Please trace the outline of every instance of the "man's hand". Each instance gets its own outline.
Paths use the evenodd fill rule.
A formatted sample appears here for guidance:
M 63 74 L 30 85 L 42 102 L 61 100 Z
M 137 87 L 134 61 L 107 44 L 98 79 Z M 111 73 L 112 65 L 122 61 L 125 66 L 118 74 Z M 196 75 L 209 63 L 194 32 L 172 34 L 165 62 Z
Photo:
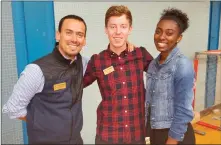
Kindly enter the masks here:
M 23 117 L 17 118 L 26 122 L 26 117 L 27 116 Z
M 169 136 L 166 142 L 166 144 L 178 144 L 178 141 L 170 137 Z
M 129 53 L 130 52 L 134 51 L 136 46 L 131 43 L 128 41 L 127 40 L 128 48 Z

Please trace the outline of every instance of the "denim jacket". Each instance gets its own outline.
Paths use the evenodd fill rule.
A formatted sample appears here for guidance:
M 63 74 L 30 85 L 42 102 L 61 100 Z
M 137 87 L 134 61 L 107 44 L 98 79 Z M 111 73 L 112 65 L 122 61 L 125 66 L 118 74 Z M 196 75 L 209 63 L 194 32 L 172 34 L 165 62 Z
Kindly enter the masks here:
M 187 123 L 191 122 L 193 118 L 193 110 L 192 106 L 193 96 L 194 72 L 192 62 L 183 55 L 178 48 L 174 48 L 167 58 L 163 64 L 159 64 L 160 55 L 150 63 L 147 73 L 146 90 L 146 103 L 145 101 L 146 109 L 146 119 L 149 114 L 150 116 L 150 123 L 152 129 L 160 129 L 169 128 L 169 136 L 179 141 L 183 141 L 184 135 L 187 130 Z

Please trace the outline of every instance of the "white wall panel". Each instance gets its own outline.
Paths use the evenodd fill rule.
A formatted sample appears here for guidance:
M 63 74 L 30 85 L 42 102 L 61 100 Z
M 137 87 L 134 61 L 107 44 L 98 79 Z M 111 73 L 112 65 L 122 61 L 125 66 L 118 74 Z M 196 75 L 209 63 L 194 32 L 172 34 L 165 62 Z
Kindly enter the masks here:
M 12 14 L 11 1 L 5 1 L 1 3 L 2 5 L 2 11 L 1 19 L 2 17 L 1 30 L 2 34 L 1 53 L 1 58 L 2 56 L 1 63 L 1 75 L 1 105 L 3 106 L 9 98 L 12 92 L 14 84 L 15 84 L 18 78 L 17 72 L 16 55 L 14 41 L 14 34 L 13 27 Z M 2 114 L 1 127 L 2 135 L 1 133 L 2 144 L 22 144 L 23 142 L 22 122 L 20 120 L 16 119 L 9 119 L 8 115 L 6 114 Z

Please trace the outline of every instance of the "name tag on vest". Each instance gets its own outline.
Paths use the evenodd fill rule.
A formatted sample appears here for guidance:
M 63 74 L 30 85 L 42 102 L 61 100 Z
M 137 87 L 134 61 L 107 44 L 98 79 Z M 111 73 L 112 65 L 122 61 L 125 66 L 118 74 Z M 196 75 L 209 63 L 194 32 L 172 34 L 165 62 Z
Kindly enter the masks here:
M 66 88 L 66 82 L 62 82 L 64 83 L 54 84 L 53 88 L 55 90 L 53 91 L 61 90 Z

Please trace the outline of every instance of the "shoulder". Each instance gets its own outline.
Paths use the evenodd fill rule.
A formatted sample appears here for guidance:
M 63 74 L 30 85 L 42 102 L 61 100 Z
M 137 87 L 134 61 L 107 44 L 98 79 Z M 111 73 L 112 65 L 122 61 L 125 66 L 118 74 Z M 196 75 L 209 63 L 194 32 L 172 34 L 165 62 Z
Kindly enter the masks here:
M 28 64 L 25 68 L 23 72 L 24 73 L 38 73 L 36 74 L 41 73 L 42 73 L 42 71 L 40 67 L 39 66 L 39 65 L 32 63 L 30 64 Z
M 136 48 L 139 49 L 142 51 L 147 51 L 147 49 L 145 47 L 141 46 Z
M 182 55 L 180 55 L 176 66 L 177 66 L 177 71 L 178 75 L 185 76 L 185 75 L 194 74 L 193 62 L 188 58 L 186 56 Z
M 32 62 L 34 64 L 38 64 L 42 62 L 44 62 L 49 59 L 52 55 L 52 53 L 50 53 L 46 55 L 41 57 L 41 58 L 38 59 Z
M 88 62 L 89 60 L 89 58 L 84 56 L 82 56 L 82 63 Z
M 107 54 L 108 54 L 107 50 L 104 50 L 102 51 L 97 54 L 93 54 L 90 59 L 91 60 L 93 61 L 105 59 Z
M 137 53 L 138 52 L 143 52 L 141 53 L 145 52 L 146 54 L 147 50 L 145 47 L 139 46 L 141 47 L 135 47 L 134 51 L 135 49 Z
M 86 66 L 88 64 L 89 58 L 84 56 L 82 56 L 82 62 L 83 66 Z
M 179 56 L 179 59 L 177 63 L 177 65 L 183 68 L 184 70 L 184 68 L 188 68 L 193 67 L 193 63 L 189 58 L 182 54 Z
M 142 46 L 138 47 L 136 47 L 136 50 L 146 53 L 149 53 L 147 48 L 146 48 Z
M 44 79 L 43 73 L 40 67 L 36 64 L 28 64 L 22 72 L 21 71 L 20 78 L 18 79 L 25 81 L 26 83 L 29 82 L 39 82 L 43 77 Z
M 136 48 L 137 51 L 142 53 L 142 55 L 150 59 L 150 60 L 154 60 L 153 59 L 152 55 L 148 52 L 148 49 L 142 46 Z

